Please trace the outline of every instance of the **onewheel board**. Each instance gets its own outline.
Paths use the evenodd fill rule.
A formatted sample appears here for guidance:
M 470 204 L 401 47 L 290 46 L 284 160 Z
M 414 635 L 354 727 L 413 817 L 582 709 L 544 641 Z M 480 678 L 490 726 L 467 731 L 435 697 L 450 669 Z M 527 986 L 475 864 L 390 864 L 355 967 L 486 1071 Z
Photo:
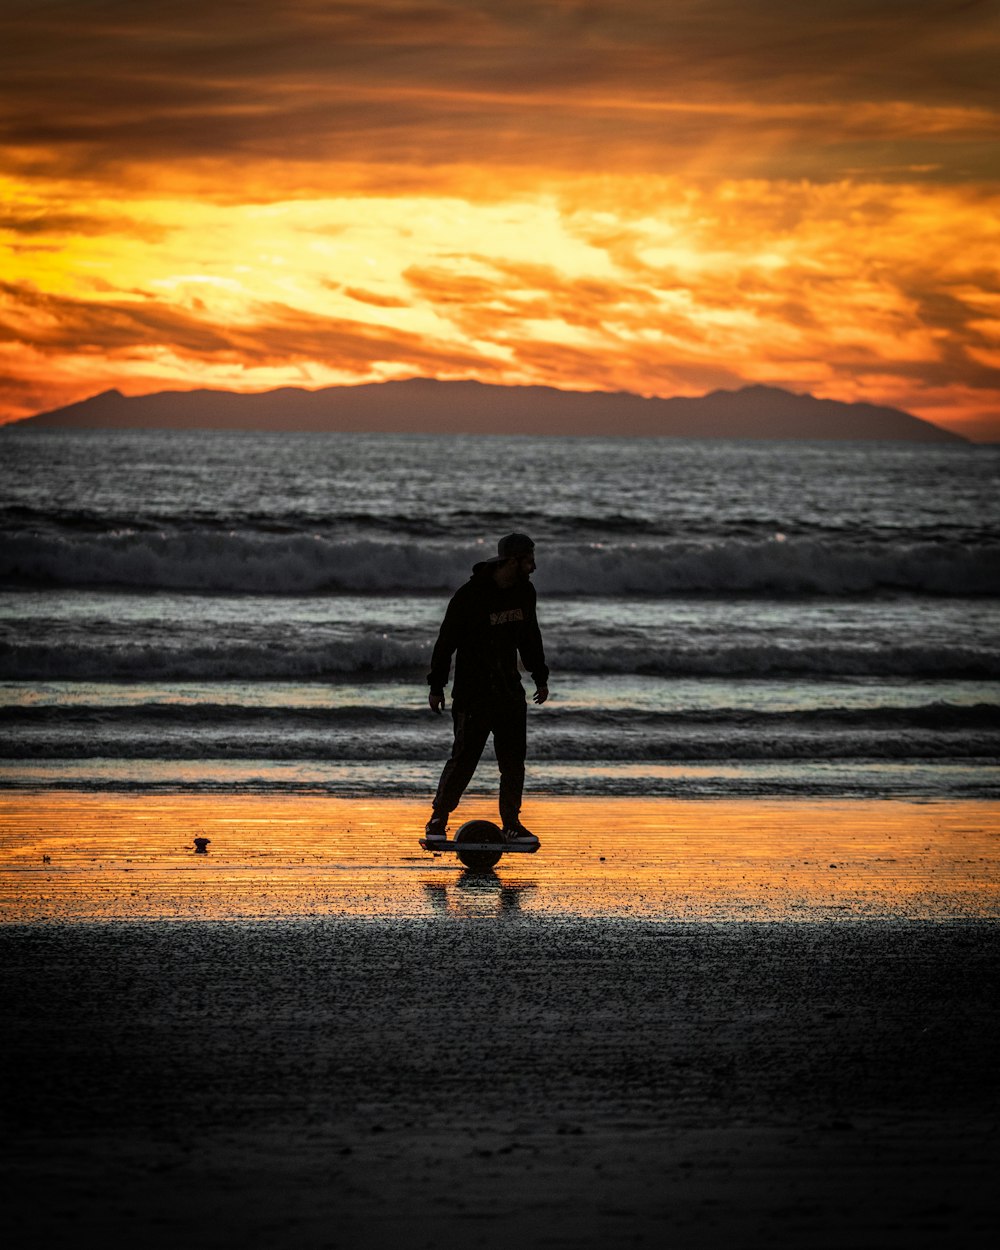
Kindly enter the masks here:
M 505 853 L 534 853 L 539 849 L 538 842 L 522 844 L 505 840 L 500 827 L 484 819 L 465 822 L 457 831 L 453 840 L 436 840 L 420 839 L 421 847 L 435 853 L 455 853 L 466 867 L 483 870 L 493 867 Z

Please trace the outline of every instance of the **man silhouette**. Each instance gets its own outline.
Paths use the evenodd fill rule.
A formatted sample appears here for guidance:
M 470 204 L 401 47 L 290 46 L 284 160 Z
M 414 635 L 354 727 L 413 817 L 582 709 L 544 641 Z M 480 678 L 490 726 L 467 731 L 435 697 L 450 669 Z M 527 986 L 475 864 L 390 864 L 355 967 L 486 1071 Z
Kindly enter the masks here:
M 475 564 L 471 577 L 451 598 L 434 648 L 428 680 L 430 709 L 439 714 L 445 709 L 444 689 L 455 654 L 455 673 L 452 694 L 454 741 L 451 755 L 443 770 L 424 835 L 429 842 L 445 839 L 449 814 L 456 808 L 474 772 L 491 732 L 500 773 L 499 810 L 505 839 L 538 846 L 540 840 L 520 822 L 526 748 L 526 701 L 517 663 L 518 654 L 535 683 L 534 702 L 541 705 L 548 698 L 548 670 L 536 614 L 536 594 L 529 577 L 535 569 L 534 544 L 526 534 L 512 533 L 499 540 L 497 557 Z

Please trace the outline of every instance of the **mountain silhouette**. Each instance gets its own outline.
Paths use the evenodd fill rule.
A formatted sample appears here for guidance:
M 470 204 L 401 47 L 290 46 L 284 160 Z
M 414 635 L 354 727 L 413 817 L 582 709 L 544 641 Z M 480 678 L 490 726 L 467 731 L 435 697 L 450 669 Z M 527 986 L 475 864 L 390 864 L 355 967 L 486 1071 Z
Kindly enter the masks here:
M 371 432 L 427 434 L 505 434 L 761 439 L 886 440 L 965 443 L 962 437 L 898 409 L 823 399 L 756 384 L 736 391 L 717 390 L 702 397 L 648 398 L 625 392 L 576 392 L 541 386 L 509 386 L 420 378 L 317 390 L 282 388 L 257 394 L 217 390 L 171 391 L 128 397 L 115 390 L 22 420 L 18 425 L 89 428 L 197 428 L 284 431 Z

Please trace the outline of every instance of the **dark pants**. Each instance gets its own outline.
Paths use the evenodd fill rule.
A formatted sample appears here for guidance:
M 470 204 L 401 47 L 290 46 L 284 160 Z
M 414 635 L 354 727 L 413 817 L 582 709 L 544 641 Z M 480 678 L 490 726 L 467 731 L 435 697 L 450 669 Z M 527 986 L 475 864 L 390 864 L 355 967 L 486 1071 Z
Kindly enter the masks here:
M 502 823 L 506 827 L 516 822 L 520 812 L 525 774 L 526 738 L 526 703 L 522 698 L 489 705 L 474 705 L 460 710 L 453 708 L 454 740 L 451 756 L 444 767 L 433 804 L 436 814 L 447 815 L 456 808 L 474 773 L 491 731 L 500 774 L 499 797 L 499 811 Z

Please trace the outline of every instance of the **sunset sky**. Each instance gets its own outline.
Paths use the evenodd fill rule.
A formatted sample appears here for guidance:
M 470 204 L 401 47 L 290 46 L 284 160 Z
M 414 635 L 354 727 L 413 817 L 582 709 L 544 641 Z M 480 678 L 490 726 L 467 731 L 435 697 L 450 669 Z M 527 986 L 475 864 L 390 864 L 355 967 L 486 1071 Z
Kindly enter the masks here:
M 357 0 L 0 0 L 0 420 L 10 420 L 115 387 L 130 394 L 205 386 L 252 390 L 426 376 L 676 395 L 765 383 L 839 399 L 891 404 L 981 440 L 1000 437 L 1000 0 L 828 0 L 814 10 L 799 0 Z

